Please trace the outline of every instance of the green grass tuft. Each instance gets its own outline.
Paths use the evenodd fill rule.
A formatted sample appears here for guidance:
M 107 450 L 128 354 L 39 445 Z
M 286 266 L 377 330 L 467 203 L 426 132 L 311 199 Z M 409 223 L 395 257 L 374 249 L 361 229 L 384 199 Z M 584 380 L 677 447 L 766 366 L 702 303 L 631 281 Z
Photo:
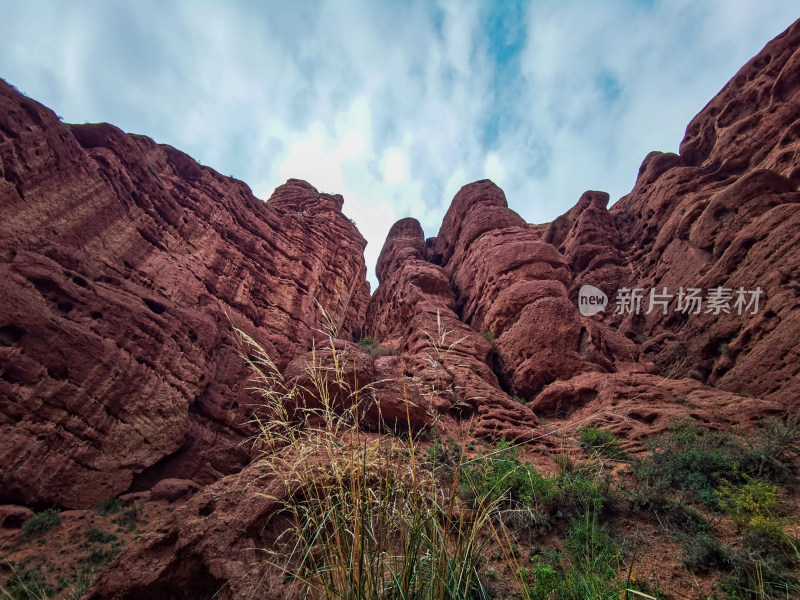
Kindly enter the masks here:
M 39 536 L 58 525 L 63 521 L 63 517 L 58 509 L 53 508 L 42 511 L 30 518 L 23 526 L 23 536 L 29 539 Z
M 101 516 L 110 516 L 118 513 L 122 510 L 122 506 L 119 500 L 115 498 L 107 498 L 94 507 L 94 512 Z
M 601 456 L 612 459 L 621 460 L 625 458 L 625 454 L 620 447 L 620 440 L 608 429 L 599 428 L 595 426 L 588 426 L 579 429 L 579 441 L 584 450 L 591 453 L 595 453 Z

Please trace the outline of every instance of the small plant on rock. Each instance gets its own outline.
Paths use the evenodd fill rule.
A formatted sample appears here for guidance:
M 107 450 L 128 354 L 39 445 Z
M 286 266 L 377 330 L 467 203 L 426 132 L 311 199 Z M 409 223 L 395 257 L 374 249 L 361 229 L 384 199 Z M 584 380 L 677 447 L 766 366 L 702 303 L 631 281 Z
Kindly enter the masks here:
M 52 508 L 43 511 L 35 515 L 25 522 L 23 529 L 23 535 L 27 538 L 37 537 L 49 530 L 58 525 L 63 521 L 63 517 L 58 509 Z
M 382 346 L 372 337 L 363 337 L 358 343 L 363 352 L 375 358 L 378 358 L 382 356 L 390 356 L 396 354 L 396 349 L 386 346 Z
M 581 446 L 588 452 L 595 453 L 608 458 L 620 460 L 625 458 L 625 453 L 620 447 L 620 441 L 609 429 L 601 428 L 594 426 L 589 426 L 579 429 L 579 438 Z
M 122 510 L 122 506 L 119 500 L 115 498 L 107 498 L 94 507 L 94 512 L 101 516 L 110 516 L 118 513 Z

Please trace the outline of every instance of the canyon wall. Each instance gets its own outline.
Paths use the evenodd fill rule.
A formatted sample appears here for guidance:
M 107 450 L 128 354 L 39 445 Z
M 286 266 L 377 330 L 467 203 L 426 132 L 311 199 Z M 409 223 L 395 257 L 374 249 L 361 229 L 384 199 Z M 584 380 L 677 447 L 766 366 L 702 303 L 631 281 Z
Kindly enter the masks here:
M 321 194 L 306 182 L 291 180 L 278 188 L 266 203 L 255 198 L 245 183 L 222 176 L 175 149 L 103 124 L 67 126 L 48 110 L 0 80 L 0 386 L 0 501 L 86 507 L 130 489 L 146 488 L 162 477 L 192 478 L 203 485 L 239 469 L 251 459 L 245 439 L 255 431 L 247 423 L 256 399 L 247 389 L 247 372 L 233 342 L 233 326 L 257 338 L 283 368 L 296 355 L 307 350 L 323 321 L 320 307 L 329 314 L 344 337 L 358 339 L 369 296 L 363 253 L 366 241 L 341 211 L 342 196 Z

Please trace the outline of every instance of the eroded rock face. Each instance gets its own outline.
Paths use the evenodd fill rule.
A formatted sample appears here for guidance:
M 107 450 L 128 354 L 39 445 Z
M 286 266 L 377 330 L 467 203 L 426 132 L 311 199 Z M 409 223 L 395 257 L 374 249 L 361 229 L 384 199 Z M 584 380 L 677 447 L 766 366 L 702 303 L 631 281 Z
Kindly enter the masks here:
M 579 284 L 592 283 L 611 296 L 622 286 L 675 294 L 682 288 L 700 288 L 704 297 L 711 288 L 726 288 L 732 295 L 728 312 L 692 314 L 675 313 L 676 298 L 665 316 L 660 308 L 647 315 L 610 316 L 609 321 L 630 337 L 643 341 L 644 355 L 658 365 L 662 373 L 674 376 L 690 375 L 722 389 L 775 400 L 788 406 L 800 402 L 800 342 L 796 336 L 800 328 L 800 135 L 800 23 L 796 23 L 753 58 L 689 124 L 678 155 L 653 152 L 644 159 L 634 189 L 605 213 L 597 207 L 588 224 L 584 198 L 577 206 L 550 226 L 547 239 L 560 247 L 575 276 L 574 293 Z M 734 305 L 738 290 L 762 291 L 757 314 L 743 306 L 742 315 Z M 595 257 L 587 262 L 584 249 L 596 249 Z
M 241 441 L 252 432 L 246 424 L 255 398 L 246 390 L 247 373 L 230 337 L 234 326 L 254 335 L 283 368 L 293 357 L 308 350 L 321 322 L 321 306 L 343 338 L 358 338 L 369 295 L 363 252 L 365 240 L 341 211 L 342 197 L 322 194 L 305 182 L 289 180 L 265 203 L 254 197 L 245 183 L 222 176 L 175 149 L 106 125 L 62 125 L 53 113 L 0 80 L 0 374 L 0 501 L 86 507 L 130 489 L 145 489 L 164 477 L 190 478 L 203 485 L 239 469 L 251 458 Z
M 381 443 L 381 437 L 362 433 L 358 438 L 343 437 L 333 446 L 328 439 L 324 448 L 315 448 L 313 439 L 303 446 L 284 449 L 278 454 L 267 453 L 259 457 L 239 473 L 233 474 L 205 487 L 185 503 L 177 507 L 168 521 L 162 521 L 147 534 L 134 541 L 94 582 L 83 598 L 87 600 L 139 600 L 143 598 L 183 598 L 195 600 L 228 600 L 253 597 L 274 600 L 303 597 L 297 578 L 288 576 L 284 568 L 296 542 L 286 531 L 292 524 L 291 499 L 302 502 L 302 482 L 332 477 L 330 463 L 341 460 L 347 465 L 359 451 L 349 445 L 370 445 L 372 453 Z M 365 467 L 364 477 L 385 477 L 385 463 Z M 297 568 L 297 556 L 289 566 Z M 329 480 L 329 485 L 335 487 L 337 482 Z
M 631 279 L 631 267 L 623 260 L 621 237 L 614 219 L 607 209 L 609 196 L 606 192 L 586 191 L 574 207 L 548 225 L 544 232 L 543 239 L 558 249 L 563 255 L 573 275 L 572 282 L 569 289 L 569 298 L 577 303 L 578 291 L 583 285 L 593 285 L 599 289 L 612 291 L 620 288 Z
M 277 599 L 287 597 L 287 579 L 276 577 L 263 581 L 271 557 L 267 552 L 287 523 L 281 523 L 280 510 L 293 489 L 274 476 L 273 466 L 258 461 L 241 471 L 206 487 L 172 513 L 174 518 L 162 524 L 134 543 L 95 580 L 86 597 L 90 599 L 134 600 L 150 597 L 192 598 L 198 600 L 215 598 L 226 599 L 237 598 L 258 592 L 258 597 Z
M 739 431 L 751 427 L 763 419 L 783 414 L 785 406 L 777 402 L 746 397 L 710 387 L 693 379 L 667 379 L 658 375 L 643 373 L 618 373 L 608 374 L 586 373 L 564 381 L 555 382 L 546 387 L 533 402 L 532 408 L 538 415 L 568 423 L 589 424 L 610 429 L 633 450 L 642 450 L 642 441 L 650 436 L 665 432 L 674 421 L 690 419 L 702 425 L 715 429 Z
M 17 529 L 22 527 L 27 520 L 34 516 L 35 513 L 30 509 L 24 506 L 8 505 L 0 505 L 0 528 L 11 529 Z
M 635 344 L 599 321 L 582 316 L 568 294 L 573 275 L 565 258 L 552 244 L 545 241 L 516 214 L 508 208 L 503 192 L 490 181 L 481 181 L 461 188 L 446 215 L 438 236 L 430 242 L 434 257 L 439 258 L 454 291 L 457 310 L 460 316 L 473 330 L 491 333 L 495 340 L 494 368 L 505 389 L 527 401 L 531 399 L 548 383 L 587 371 L 647 370 L 649 365 L 638 364 L 639 351 Z
M 535 435 L 536 418 L 531 410 L 504 392 L 492 369 L 494 346 L 493 341 L 467 325 L 456 312 L 457 305 L 446 270 L 428 261 L 423 230 L 416 219 L 403 219 L 395 224 L 390 231 L 378 261 L 377 272 L 380 284 L 370 303 L 365 328 L 367 333 L 398 351 L 401 356 L 386 364 L 386 374 L 400 382 L 414 405 L 424 407 L 432 423 L 437 414 L 449 420 L 470 421 L 473 435 L 493 438 L 532 439 Z
M 377 268 L 382 282 L 370 305 L 366 330 L 409 354 L 413 319 L 437 310 L 453 320 L 448 329 L 471 335 L 481 332 L 495 340 L 489 357 L 475 355 L 480 362 L 490 366 L 503 390 L 527 400 L 535 400 L 546 386 L 584 374 L 649 373 L 692 378 L 726 390 L 764 398 L 788 407 L 800 399 L 800 348 L 794 332 L 800 330 L 800 231 L 797 207 L 800 197 L 800 24 L 795 24 L 751 60 L 690 124 L 679 155 L 652 153 L 645 158 L 634 190 L 609 210 L 607 193 L 587 191 L 572 209 L 547 226 L 530 226 L 508 208 L 503 192 L 488 180 L 467 185 L 454 197 L 438 235 L 423 247 L 418 224 L 401 220 L 388 239 Z M 642 288 L 644 297 L 640 314 L 614 314 L 614 305 L 595 317 L 582 317 L 577 310 L 577 291 L 586 283 L 598 287 L 613 300 L 621 287 Z M 679 288 L 727 289 L 731 295 L 728 310 L 687 315 L 675 310 Z M 646 314 L 649 290 L 664 291 L 672 291 L 672 304 L 666 314 L 658 309 Z M 759 310 L 742 306 L 742 315 L 734 304 L 738 291 L 761 291 Z M 481 373 L 484 382 L 494 378 Z
M 418 222 L 407 218 L 393 226 L 378 263 L 379 287 L 369 305 L 363 332 L 396 351 L 394 356 L 354 358 L 348 374 L 372 383 L 384 373 L 404 383 L 422 424 L 430 407 L 446 426 L 474 417 L 473 435 L 504 435 L 546 444 L 549 430 L 554 436 L 588 423 L 610 427 L 631 451 L 642 450 L 642 439 L 664 430 L 674 418 L 692 418 L 713 428 L 736 429 L 783 411 L 798 399 L 800 276 L 798 192 L 800 173 L 800 24 L 795 24 L 752 59 L 690 125 L 679 155 L 653 153 L 644 160 L 635 189 L 609 210 L 603 192 L 587 192 L 573 209 L 547 226 L 530 227 L 507 207 L 502 191 L 487 180 L 465 186 L 456 196 L 437 237 L 425 242 Z M 259 462 L 206 487 L 174 513 L 176 518 L 129 547 L 90 590 L 89 598 L 135 598 L 160 594 L 183 598 L 209 597 L 219 589 L 222 599 L 256 589 L 265 562 L 253 548 L 269 547 L 277 537 L 280 500 L 290 493 Z M 595 284 L 611 297 L 620 286 L 763 288 L 766 297 L 758 315 L 748 318 L 724 314 L 615 316 L 611 311 L 584 318 L 576 309 L 575 295 L 582 284 Z M 287 366 L 287 374 L 302 379 L 307 357 Z M 525 395 L 529 408 L 511 399 L 507 393 Z M 388 405 L 397 401 L 396 388 L 383 395 Z M 552 419 L 548 428 L 537 424 L 536 414 Z M 286 597 L 290 591 L 276 586 L 273 597 Z M 340 343 L 343 352 L 359 352 L 352 344 Z M 10 329 L 6 338 L 22 337 Z

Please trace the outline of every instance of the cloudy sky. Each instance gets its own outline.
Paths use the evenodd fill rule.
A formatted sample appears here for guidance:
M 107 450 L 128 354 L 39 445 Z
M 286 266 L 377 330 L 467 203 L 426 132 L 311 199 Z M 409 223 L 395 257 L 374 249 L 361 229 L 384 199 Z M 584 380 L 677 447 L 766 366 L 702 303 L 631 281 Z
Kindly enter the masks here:
M 586 188 L 609 191 L 613 202 L 631 189 L 641 161 L 650 150 L 676 151 L 688 122 L 747 60 L 800 16 L 800 9 L 788 0 L 555 0 L 472 2 L 464 0 L 310 1 L 4 0 L 0 22 L 0 76 L 73 123 L 106 121 L 177 147 L 224 174 L 245 180 L 263 200 L 288 177 L 305 178 L 322 191 L 343 193 L 346 211 L 369 241 L 366 257 L 371 273 L 389 226 L 400 217 L 415 216 L 429 235 L 435 235 L 450 200 L 463 184 L 489 176 L 505 190 L 510 206 L 530 222 L 548 222 L 572 206 Z

